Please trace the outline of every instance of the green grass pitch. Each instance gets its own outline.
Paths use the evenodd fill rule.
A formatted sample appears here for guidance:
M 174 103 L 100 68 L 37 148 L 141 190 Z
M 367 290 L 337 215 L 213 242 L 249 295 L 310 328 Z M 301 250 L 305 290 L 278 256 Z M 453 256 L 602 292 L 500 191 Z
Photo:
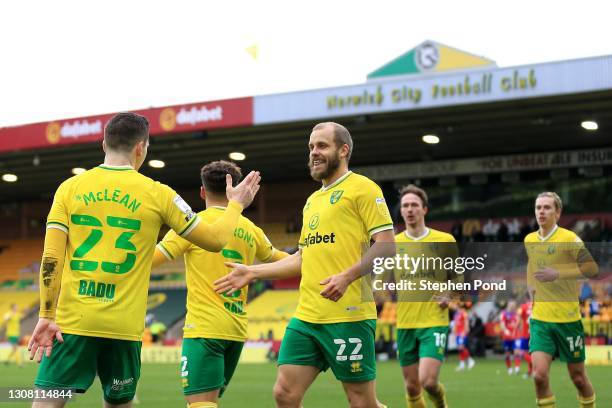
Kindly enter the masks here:
M 503 360 L 478 360 L 476 365 L 471 371 L 458 373 L 454 371 L 457 361 L 452 357 L 443 367 L 441 378 L 446 387 L 450 408 L 492 407 L 497 408 L 513 408 L 534 407 L 534 393 L 532 381 L 524 379 L 520 376 L 507 376 Z M 230 385 L 220 402 L 222 408 L 244 407 L 257 408 L 274 406 L 271 391 L 277 368 L 272 364 L 240 365 Z M 138 388 L 138 395 L 141 401 L 136 407 L 150 408 L 184 407 L 178 374 L 178 365 L 162 364 L 145 364 L 142 368 L 142 375 Z M 397 362 L 378 363 L 378 375 L 377 386 L 379 399 L 391 408 L 405 408 L 403 383 Z M 304 403 L 305 408 L 332 407 L 336 408 L 348 406 L 340 384 L 327 372 L 319 376 L 307 394 Z M 551 373 L 552 385 L 556 395 L 559 408 L 577 407 L 576 393 L 563 364 L 555 361 Z M 36 372 L 36 364 L 28 364 L 23 368 L 0 365 L 0 387 L 30 388 Z M 611 367 L 598 366 L 587 369 L 596 390 L 598 407 L 612 407 Z M 101 407 L 101 390 L 98 379 L 85 395 L 79 395 L 76 401 L 69 403 L 67 407 Z M 26 407 L 30 404 L 0 402 L 0 406 L 10 408 Z

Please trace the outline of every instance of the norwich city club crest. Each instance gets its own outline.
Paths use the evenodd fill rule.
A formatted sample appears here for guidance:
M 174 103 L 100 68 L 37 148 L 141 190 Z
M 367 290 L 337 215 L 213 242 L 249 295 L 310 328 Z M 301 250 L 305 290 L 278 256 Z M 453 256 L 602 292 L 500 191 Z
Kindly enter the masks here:
M 338 202 L 340 199 L 343 193 L 343 190 L 335 190 L 337 191 L 333 191 L 330 197 L 330 204 L 332 204 L 332 205 Z

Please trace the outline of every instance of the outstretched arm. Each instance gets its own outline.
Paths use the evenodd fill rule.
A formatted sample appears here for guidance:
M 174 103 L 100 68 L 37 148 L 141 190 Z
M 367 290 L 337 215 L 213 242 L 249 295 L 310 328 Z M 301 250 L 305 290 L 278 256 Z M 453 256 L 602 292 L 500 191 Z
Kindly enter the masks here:
M 275 262 L 248 266 L 242 264 L 230 263 L 226 263 L 227 266 L 233 268 L 230 273 L 214 282 L 216 293 L 231 293 L 247 285 L 256 279 L 272 280 L 289 278 L 291 277 L 300 276 L 302 260 L 300 250 L 294 254 L 283 258 Z

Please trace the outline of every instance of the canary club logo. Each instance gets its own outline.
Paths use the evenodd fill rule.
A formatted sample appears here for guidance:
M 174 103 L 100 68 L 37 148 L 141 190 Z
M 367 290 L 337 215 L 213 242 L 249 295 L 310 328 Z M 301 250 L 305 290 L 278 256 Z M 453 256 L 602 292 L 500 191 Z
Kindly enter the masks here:
M 333 191 L 330 197 L 330 204 L 332 204 L 332 205 L 338 202 L 342 196 L 343 194 L 343 190 L 335 190 L 337 191 Z
M 427 71 L 435 68 L 440 60 L 439 51 L 437 47 L 434 43 L 426 42 L 419 47 L 416 51 L 415 56 L 415 62 L 421 71 Z

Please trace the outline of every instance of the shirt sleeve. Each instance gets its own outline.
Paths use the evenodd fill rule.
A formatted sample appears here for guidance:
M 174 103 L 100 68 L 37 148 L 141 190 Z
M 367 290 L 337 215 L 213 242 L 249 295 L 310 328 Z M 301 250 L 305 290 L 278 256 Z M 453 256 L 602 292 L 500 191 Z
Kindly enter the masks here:
M 361 194 L 357 196 L 356 204 L 358 212 L 364 223 L 369 236 L 370 237 L 375 234 L 382 231 L 393 229 L 393 225 L 389 211 L 381 189 L 378 185 L 371 181 L 365 184 Z
M 303 220 L 298 243 L 298 248 L 300 248 L 304 247 L 304 240 L 306 236 L 308 227 L 306 222 Z M 302 218 L 304 217 L 304 213 L 310 205 L 310 198 L 309 198 L 306 203 L 303 209 L 302 214 Z
M 256 256 L 260 261 L 265 262 L 271 258 L 275 250 L 272 244 L 265 234 L 261 228 L 254 226 L 254 234 L 256 242 Z
M 592 262 L 593 258 L 580 237 L 576 235 L 571 245 L 572 256 L 576 261 L 579 265 L 585 262 Z
M 69 179 L 63 182 L 58 188 L 55 194 L 51 208 L 47 218 L 47 228 L 53 228 L 58 229 L 68 234 L 69 226 L 69 210 L 67 202 L 67 196 L 70 189 Z
M 460 255 L 458 246 L 455 239 L 452 235 L 446 235 L 445 237 L 446 241 L 441 244 L 443 248 L 443 254 L 440 256 L 443 258 L 449 257 L 453 259 L 457 259 Z M 448 270 L 448 278 L 455 282 L 464 282 L 465 278 L 464 273 L 458 273 L 454 270 Z
M 178 258 L 184 254 L 188 250 L 191 245 L 189 241 L 179 236 L 173 229 L 167 232 L 162 241 L 157 244 L 157 248 L 161 251 L 168 260 L 174 260 Z
M 173 230 L 181 237 L 185 237 L 197 226 L 200 221 L 198 216 L 176 191 L 169 187 L 160 183 L 156 183 L 159 190 L 159 200 L 162 218 L 165 224 L 169 226 Z

